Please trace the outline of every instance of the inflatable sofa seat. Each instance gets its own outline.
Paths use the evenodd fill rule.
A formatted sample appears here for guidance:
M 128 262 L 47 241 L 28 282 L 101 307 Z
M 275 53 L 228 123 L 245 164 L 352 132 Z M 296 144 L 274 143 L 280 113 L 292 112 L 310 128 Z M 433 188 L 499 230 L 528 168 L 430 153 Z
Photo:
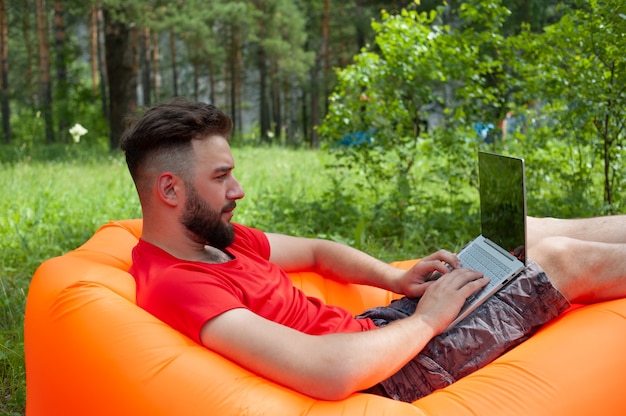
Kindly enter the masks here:
M 484 368 L 448 387 L 410 404 L 359 392 L 341 401 L 320 401 L 285 388 L 250 372 L 195 343 L 135 305 L 135 282 L 127 272 L 131 262 L 131 251 L 141 234 L 141 219 L 115 221 L 104 225 L 84 245 L 64 255 L 44 261 L 33 276 L 27 299 L 25 322 L 25 342 L 27 415 L 151 415 L 268 415 L 272 416 L 315 415 L 394 415 L 498 416 L 623 415 L 626 411 L 626 395 L 623 390 L 626 377 L 626 299 L 571 309 L 525 342 Z M 357 313 L 368 307 L 390 302 L 393 294 L 378 289 L 337 283 L 310 272 L 291 274 L 295 284 L 309 294 Z M 416 261 L 395 263 L 399 267 L 408 267 Z

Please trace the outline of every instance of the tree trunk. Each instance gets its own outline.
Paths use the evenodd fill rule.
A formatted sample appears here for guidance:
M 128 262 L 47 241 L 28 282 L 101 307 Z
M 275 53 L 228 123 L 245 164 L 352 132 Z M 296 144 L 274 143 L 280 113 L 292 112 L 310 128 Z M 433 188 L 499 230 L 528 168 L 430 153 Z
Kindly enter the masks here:
M 8 23 L 6 5 L 5 0 L 0 0 L 0 104 L 2 120 L 2 129 L 5 143 L 11 143 L 10 110 L 9 98 L 8 59 Z
M 235 127 L 236 132 L 243 134 L 243 108 L 242 104 L 243 78 L 242 73 L 244 72 L 243 65 L 242 38 L 241 31 L 237 30 L 237 45 L 239 45 L 236 51 L 236 67 L 234 85 L 235 89 L 234 91 L 235 107 L 234 105 L 235 112 L 233 116 L 238 121 Z
M 66 59 L 67 61 L 64 10 L 63 1 L 57 0 L 53 2 L 54 16 L 54 34 L 56 57 L 55 61 L 57 81 L 56 96 L 56 102 L 58 121 L 58 137 L 62 142 L 68 135 L 67 131 L 69 123 L 68 96 L 67 97 L 68 89 L 67 72 Z
M 283 90 L 283 109 L 285 124 L 285 143 L 288 145 L 295 145 L 297 142 L 296 138 L 297 125 L 296 127 L 297 119 L 297 113 L 298 105 L 297 98 L 295 94 L 296 90 L 292 84 L 294 80 L 292 75 L 283 79 L 282 92 Z
M 159 53 L 160 55 L 159 46 L 159 35 L 156 31 L 152 32 L 152 37 L 151 41 L 152 47 L 151 62 L 152 60 L 152 75 L 153 97 L 156 102 L 160 101 L 159 100 L 160 93 L 159 78 Z
M 267 81 L 268 75 L 266 57 L 265 51 L 260 44 L 258 47 L 258 56 L 259 84 L 259 98 L 260 136 L 262 141 L 267 142 L 269 141 L 270 122 L 269 106 L 267 96 Z
M 98 41 L 97 40 L 98 47 L 98 51 L 97 55 L 98 59 L 98 64 L 100 79 L 100 86 L 102 109 L 102 113 L 105 119 L 110 121 L 110 113 L 108 87 L 108 77 L 106 59 L 104 28 L 104 20 L 102 4 L 99 0 L 96 6 L 97 8 L 96 21 Z
M 147 27 L 141 30 L 140 41 L 140 56 L 141 80 L 143 105 L 150 107 L 152 103 L 151 98 L 152 94 L 151 69 L 151 60 L 150 31 Z
M 40 89 L 41 91 L 40 104 L 44 118 L 46 143 L 49 144 L 55 142 L 52 112 L 52 93 L 50 73 L 50 59 L 48 37 L 48 27 L 46 23 L 46 13 L 44 7 L 44 0 L 36 0 L 36 11 L 40 65 Z
M 120 20 L 114 19 L 113 16 L 124 16 L 124 9 L 120 7 L 112 14 L 106 7 L 104 11 L 105 31 L 106 67 L 108 76 L 110 109 L 110 151 L 119 149 L 120 139 L 124 129 L 124 121 L 127 116 L 135 112 L 137 107 L 137 55 L 136 36 L 130 25 Z
M 209 99 L 210 103 L 215 104 L 216 100 L 216 92 L 215 94 L 216 86 L 216 79 L 214 67 L 213 65 L 209 64 L 208 72 L 209 80 Z
M 273 125 L 274 131 L 274 140 L 279 143 L 282 137 L 282 131 L 283 127 L 282 118 L 281 106 L 282 106 L 281 94 L 281 90 L 278 78 L 278 70 L 277 65 L 272 65 L 273 69 L 272 74 L 270 78 L 271 82 L 271 90 L 270 90 L 272 101 L 272 113 L 271 117 Z
M 319 148 L 319 138 L 316 127 L 320 121 L 319 82 L 319 77 L 318 75 L 320 70 L 318 57 L 310 72 L 310 77 L 309 81 L 311 86 L 310 91 L 311 95 L 310 100 L 310 114 L 309 125 L 307 126 L 309 134 L 311 148 Z
M 233 125 L 237 125 L 236 113 L 237 109 L 236 104 L 237 74 L 236 76 L 237 66 L 237 50 L 238 48 L 235 33 L 236 29 L 234 24 L 228 24 L 228 38 L 229 42 L 227 68 L 224 75 L 226 76 L 230 87 L 227 93 L 227 101 L 230 106 L 230 115 L 233 120 Z
M 233 125 L 237 125 L 236 114 L 236 100 L 235 96 L 236 92 L 236 78 L 237 56 L 237 51 L 238 47 L 235 33 L 237 29 L 235 28 L 234 24 L 230 24 L 229 27 L 230 36 L 229 61 L 228 74 L 229 84 L 229 88 L 227 100 L 230 106 L 230 115 L 233 121 Z
M 199 88 L 200 68 L 200 64 L 198 58 L 194 59 L 192 63 L 193 67 L 193 96 L 195 101 L 199 101 Z
M 178 69 L 177 64 L 176 41 L 176 36 L 174 30 L 170 28 L 170 50 L 172 66 L 173 89 L 173 93 L 174 97 L 179 96 L 178 85 Z
M 96 5 L 91 6 L 89 33 L 90 42 L 89 43 L 91 76 L 92 80 L 92 90 L 95 97 L 98 93 L 99 80 L 98 75 L 98 55 L 99 51 L 98 42 L 98 9 Z
M 303 142 L 311 144 L 311 138 L 309 132 L 309 112 L 308 103 L 309 105 L 308 94 L 306 88 L 302 88 L 301 103 L 301 126 L 303 138 Z
M 230 115 L 233 120 L 235 129 L 238 133 L 242 133 L 241 111 L 240 104 L 241 85 L 242 63 L 242 58 L 241 45 L 242 41 L 241 36 L 241 32 L 238 27 L 233 24 L 229 25 L 230 35 L 229 66 L 230 89 L 229 93 Z
M 324 106 L 325 114 L 328 110 L 328 102 L 330 82 L 330 74 L 331 70 L 330 57 L 330 36 L 329 32 L 330 12 L 330 0 L 324 0 L 324 7 L 322 27 L 322 41 L 323 49 L 322 53 L 323 57 L 323 74 L 324 78 L 323 83 L 323 90 L 325 99 Z
M 24 13 L 22 20 L 22 28 L 24 39 L 24 43 L 26 54 L 26 77 L 28 97 L 31 106 L 35 106 L 36 102 L 33 80 L 36 78 L 33 75 L 33 53 L 31 39 L 31 34 L 30 17 L 28 13 Z M 31 10 L 30 4 L 30 0 L 24 0 L 24 10 Z

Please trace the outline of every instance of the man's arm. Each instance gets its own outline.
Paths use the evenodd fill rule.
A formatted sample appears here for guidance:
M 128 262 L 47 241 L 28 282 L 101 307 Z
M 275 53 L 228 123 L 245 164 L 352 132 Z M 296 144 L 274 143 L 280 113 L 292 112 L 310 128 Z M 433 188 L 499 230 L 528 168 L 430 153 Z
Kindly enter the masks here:
M 453 254 L 445 250 L 441 250 L 426 257 L 409 271 L 397 269 L 369 255 L 351 247 L 335 242 L 319 239 L 312 239 L 293 237 L 285 235 L 267 233 L 271 248 L 270 260 L 288 272 L 306 269 L 314 270 L 326 277 L 345 282 L 364 284 L 381 288 L 409 296 L 421 296 L 430 283 L 425 283 L 428 276 L 434 271 L 438 271 L 444 274 L 450 272 L 444 263 L 450 264 L 455 268 L 460 266 L 458 258 Z
M 248 369 L 271 380 L 303 393 L 320 399 L 335 400 L 342 399 L 352 393 L 372 386 L 393 374 L 423 349 L 430 339 L 445 329 L 458 313 L 465 299 L 487 282 L 476 272 L 465 269 L 459 269 L 439 279 L 431 285 L 420 302 L 414 315 L 376 330 L 354 333 L 334 334 L 319 336 L 308 335 L 265 319 L 246 309 L 236 309 L 225 312 L 207 322 L 203 327 L 200 334 L 203 345 Z

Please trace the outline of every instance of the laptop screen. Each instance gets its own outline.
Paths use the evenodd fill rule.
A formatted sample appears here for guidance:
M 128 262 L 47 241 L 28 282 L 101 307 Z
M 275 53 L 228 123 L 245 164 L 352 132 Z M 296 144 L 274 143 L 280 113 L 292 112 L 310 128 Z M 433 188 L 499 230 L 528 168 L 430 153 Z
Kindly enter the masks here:
M 525 181 L 524 164 L 523 159 L 482 152 L 479 152 L 479 172 L 481 223 L 482 235 L 525 262 L 526 210 Z

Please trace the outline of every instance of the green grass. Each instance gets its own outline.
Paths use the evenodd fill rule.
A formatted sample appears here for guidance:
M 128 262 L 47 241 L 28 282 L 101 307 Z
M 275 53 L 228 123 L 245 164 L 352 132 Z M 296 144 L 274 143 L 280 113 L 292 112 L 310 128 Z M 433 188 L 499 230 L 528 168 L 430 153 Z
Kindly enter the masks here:
M 25 401 L 25 374 L 23 360 L 23 315 L 29 280 L 37 266 L 44 260 L 68 251 L 84 242 L 98 226 L 110 219 L 139 216 L 137 199 L 125 167 L 120 157 L 107 157 L 97 160 L 80 161 L 68 158 L 58 161 L 40 162 L 36 161 L 0 164 L 0 170 L 4 178 L 3 191 L 0 201 L 0 228 L 2 256 L 0 286 L 0 415 L 23 414 Z
M 0 282 L 0 415 L 24 414 L 25 404 L 25 373 L 23 351 L 23 316 L 29 281 L 37 266 L 46 259 L 63 254 L 85 242 L 98 227 L 110 220 L 140 217 L 140 209 L 134 188 L 121 154 L 109 155 L 97 149 L 82 152 L 71 147 L 45 151 L 36 157 L 18 155 L 19 161 L 0 161 L 0 170 L 4 179 L 3 191 L 0 197 L 0 224 L 2 259 Z M 392 235 L 376 238 L 369 234 L 367 224 L 375 214 L 369 209 L 376 204 L 366 202 L 368 196 L 354 189 L 349 178 L 338 177 L 336 172 L 325 169 L 330 155 L 320 151 L 298 150 L 279 148 L 233 147 L 236 163 L 235 174 L 246 190 L 246 197 L 238 204 L 235 221 L 269 231 L 328 238 L 355 245 L 387 261 L 424 255 L 428 249 L 445 243 L 431 240 L 430 246 L 421 243 L 409 248 Z M 382 223 L 390 220 L 382 217 Z
M 326 167 L 332 160 L 328 152 L 246 146 L 232 148 L 236 162 L 235 175 L 246 190 L 246 197 L 238 203 L 234 221 L 269 231 L 302 236 L 328 238 L 355 246 L 385 261 L 422 257 L 438 248 L 458 249 L 461 243 L 477 232 L 477 205 L 469 185 L 450 194 L 445 182 L 431 180 L 429 171 L 421 172 L 416 205 L 403 206 L 396 200 L 373 195 L 359 186 L 358 173 L 350 175 Z M 136 193 L 121 154 L 109 155 L 102 146 L 82 149 L 76 146 L 62 146 L 55 148 L 33 149 L 39 152 L 35 155 L 11 148 L 0 148 L 0 171 L 4 178 L 3 191 L 0 197 L 0 247 L 2 251 L 0 283 L 0 415 L 21 415 L 26 407 L 23 326 L 24 307 L 30 279 L 38 265 L 46 259 L 60 255 L 77 247 L 89 238 L 99 226 L 110 220 L 141 217 Z M 427 153 L 415 166 L 430 166 Z
M 0 283 L 0 415 L 24 414 L 25 404 L 25 373 L 23 353 L 23 316 L 29 281 L 37 266 L 46 259 L 60 255 L 82 244 L 101 225 L 112 219 L 140 217 L 140 209 L 133 185 L 121 155 L 94 156 L 93 152 L 62 152 L 58 150 L 39 157 L 20 157 L 18 162 L 0 162 L 0 171 L 4 179 L 3 190 L 0 200 L 0 243 L 2 251 Z M 324 155 L 320 152 L 274 148 L 246 148 L 233 148 L 236 159 L 236 175 L 246 189 L 246 198 L 240 202 L 236 214 L 236 221 L 273 231 L 288 232 L 300 235 L 323 235 L 332 234 L 340 240 L 341 230 L 328 231 L 324 212 L 315 220 L 309 211 L 328 189 L 328 175 L 324 173 Z

